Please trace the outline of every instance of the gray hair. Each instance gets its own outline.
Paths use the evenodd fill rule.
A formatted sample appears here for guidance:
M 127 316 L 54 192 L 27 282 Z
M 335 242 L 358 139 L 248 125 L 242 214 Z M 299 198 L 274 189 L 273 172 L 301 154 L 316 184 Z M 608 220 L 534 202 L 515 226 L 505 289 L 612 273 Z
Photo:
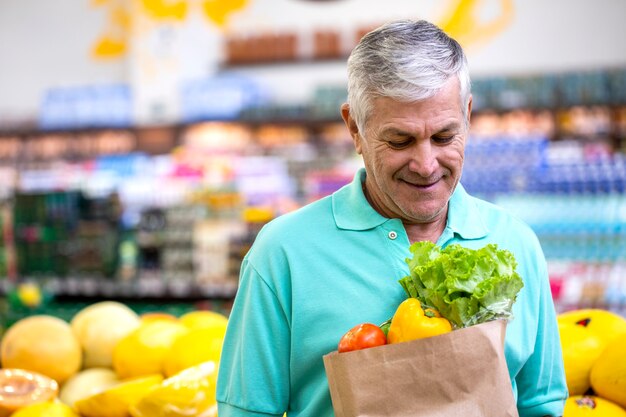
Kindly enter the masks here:
M 370 32 L 364 36 L 352 52 L 348 60 L 348 101 L 351 115 L 362 134 L 372 107 L 372 99 L 376 97 L 388 97 L 399 101 L 412 102 L 425 99 L 434 96 L 453 75 L 458 76 L 460 85 L 460 98 L 465 120 L 470 96 L 470 80 L 467 60 L 460 44 L 432 23 L 422 20 L 416 21 L 404 20 L 386 24 Z

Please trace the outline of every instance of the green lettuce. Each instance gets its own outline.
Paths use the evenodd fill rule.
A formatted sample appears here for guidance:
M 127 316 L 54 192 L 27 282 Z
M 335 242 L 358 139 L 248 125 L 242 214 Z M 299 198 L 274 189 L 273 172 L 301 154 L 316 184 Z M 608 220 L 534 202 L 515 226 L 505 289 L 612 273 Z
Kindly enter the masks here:
M 413 257 L 405 259 L 411 274 L 399 280 L 408 297 L 418 298 L 424 306 L 435 308 L 457 328 L 465 327 L 500 318 L 512 319 L 512 307 L 520 290 L 524 286 L 522 279 L 516 271 L 517 263 L 512 253 L 506 250 L 501 250 L 494 244 L 489 244 L 479 249 L 470 249 L 454 244 L 442 249 L 431 242 L 415 242 L 410 248 Z

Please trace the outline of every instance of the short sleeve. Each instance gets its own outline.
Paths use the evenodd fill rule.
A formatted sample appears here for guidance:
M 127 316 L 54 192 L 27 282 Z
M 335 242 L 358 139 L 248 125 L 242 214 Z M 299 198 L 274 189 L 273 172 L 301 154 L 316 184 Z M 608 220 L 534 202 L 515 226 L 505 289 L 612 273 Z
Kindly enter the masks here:
M 230 316 L 220 361 L 217 389 L 218 413 L 221 417 L 255 417 L 282 416 L 288 405 L 289 389 L 289 357 L 290 333 L 286 314 L 279 302 L 275 292 L 249 262 L 246 258 L 242 264 L 239 287 Z
M 537 279 L 539 304 L 537 331 L 533 352 L 516 378 L 519 396 L 518 401 L 518 409 L 521 417 L 562 416 L 565 401 L 567 397 L 567 390 L 562 357 L 562 353 L 555 310 L 549 284 L 546 262 L 540 249 L 538 249 L 537 264 L 537 276 L 532 279 Z

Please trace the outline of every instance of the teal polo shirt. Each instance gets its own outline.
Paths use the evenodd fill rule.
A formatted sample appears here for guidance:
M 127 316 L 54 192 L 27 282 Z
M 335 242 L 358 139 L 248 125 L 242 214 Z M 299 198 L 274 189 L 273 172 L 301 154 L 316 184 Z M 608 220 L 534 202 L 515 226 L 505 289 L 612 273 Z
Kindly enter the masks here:
M 239 287 L 230 317 L 221 359 L 217 390 L 219 417 L 281 417 L 286 410 L 289 417 L 334 417 L 322 356 L 335 350 L 342 335 L 355 325 L 365 322 L 380 324 L 392 316 L 398 305 L 406 296 L 398 280 L 408 274 L 409 241 L 401 220 L 384 218 L 370 206 L 361 190 L 366 171 L 360 169 L 352 182 L 331 195 L 276 219 L 263 228 L 243 262 Z M 525 284 L 513 308 L 514 318 L 507 327 L 505 353 L 520 417 L 561 416 L 567 394 L 559 338 L 545 260 L 538 241 L 531 229 L 496 206 L 471 196 L 459 185 L 450 200 L 446 227 L 437 244 L 443 246 L 455 243 L 476 249 L 492 242 L 513 252 L 519 264 L 518 271 Z

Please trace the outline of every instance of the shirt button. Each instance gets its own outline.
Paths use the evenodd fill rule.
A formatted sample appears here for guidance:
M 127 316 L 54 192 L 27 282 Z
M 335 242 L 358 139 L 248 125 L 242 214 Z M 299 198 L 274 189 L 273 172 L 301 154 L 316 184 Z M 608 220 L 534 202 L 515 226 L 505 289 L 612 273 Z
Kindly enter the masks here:
M 397 237 L 397 233 L 394 231 L 390 231 L 388 234 L 388 238 L 392 240 L 395 240 Z

